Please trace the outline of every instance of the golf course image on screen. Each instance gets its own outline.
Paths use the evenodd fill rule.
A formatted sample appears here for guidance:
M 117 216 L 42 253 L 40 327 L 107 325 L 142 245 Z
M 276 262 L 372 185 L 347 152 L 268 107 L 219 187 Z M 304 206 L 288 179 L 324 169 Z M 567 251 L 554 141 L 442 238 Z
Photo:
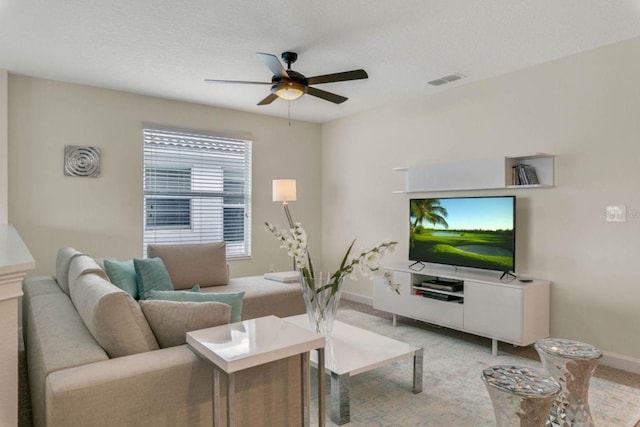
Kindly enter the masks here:
M 500 196 L 495 197 L 430 198 L 410 200 L 410 227 L 409 260 L 501 271 L 515 271 L 515 196 Z

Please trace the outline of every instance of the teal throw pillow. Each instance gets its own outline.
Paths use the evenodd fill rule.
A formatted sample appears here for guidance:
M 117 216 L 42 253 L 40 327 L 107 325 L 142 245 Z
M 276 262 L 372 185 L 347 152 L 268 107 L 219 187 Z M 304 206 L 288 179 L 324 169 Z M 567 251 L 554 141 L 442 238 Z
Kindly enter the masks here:
M 151 290 L 168 291 L 173 291 L 174 288 L 167 270 L 164 263 L 161 258 L 157 257 L 156 258 L 140 259 L 134 259 L 134 264 L 136 275 L 138 294 L 140 300 L 144 300 L 149 298 L 149 293 Z
M 227 304 L 231 306 L 231 313 L 230 322 L 233 323 L 241 321 L 242 305 L 245 292 L 231 293 L 204 293 L 188 291 L 171 291 L 151 290 L 147 299 L 166 300 L 181 302 L 219 302 Z
M 123 261 L 118 261 L 106 259 L 104 261 L 104 268 L 111 282 L 119 288 L 123 290 L 136 299 L 138 298 L 138 294 L 136 274 L 133 260 Z

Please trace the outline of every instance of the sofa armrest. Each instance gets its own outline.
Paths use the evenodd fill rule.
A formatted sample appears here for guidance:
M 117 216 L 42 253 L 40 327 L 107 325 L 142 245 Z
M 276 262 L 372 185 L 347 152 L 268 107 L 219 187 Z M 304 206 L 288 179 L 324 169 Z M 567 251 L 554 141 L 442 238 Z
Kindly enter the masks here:
M 46 427 L 105 426 L 212 426 L 212 366 L 194 354 L 187 346 L 183 345 L 98 362 L 54 372 L 47 377 L 46 388 Z M 236 412 L 238 425 L 301 425 L 300 358 L 294 356 L 287 359 L 241 371 L 236 376 Z M 225 419 L 226 399 L 224 394 L 221 398 L 221 417 Z
M 211 368 L 184 346 L 175 347 L 106 360 L 54 372 L 48 375 L 46 382 L 46 427 L 65 426 L 149 426 L 168 425 L 211 426 Z

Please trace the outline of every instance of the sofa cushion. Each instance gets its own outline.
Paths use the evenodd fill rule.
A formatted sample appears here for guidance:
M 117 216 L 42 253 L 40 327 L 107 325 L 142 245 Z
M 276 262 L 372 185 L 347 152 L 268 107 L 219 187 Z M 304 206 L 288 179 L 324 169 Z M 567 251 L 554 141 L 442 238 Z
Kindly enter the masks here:
M 181 302 L 158 300 L 144 300 L 139 302 L 143 312 L 161 348 L 176 346 L 186 344 L 186 332 L 207 328 L 229 323 L 231 311 L 231 307 L 227 304 L 216 302 Z
M 108 277 L 104 270 L 100 267 L 94 259 L 85 254 L 79 254 L 73 258 L 70 263 L 68 275 L 68 286 L 69 290 L 68 293 L 71 297 L 73 285 L 81 275 L 88 274 L 95 274 L 103 278 L 108 280 Z
M 229 279 L 226 258 L 226 245 L 224 241 L 215 243 L 164 245 L 148 245 L 147 252 L 149 257 L 158 257 L 162 258 L 168 270 L 175 289 L 188 289 L 195 284 L 202 286 L 226 285 Z
M 32 276 L 26 277 L 23 281 L 22 288 L 24 295 L 22 300 L 28 300 L 40 295 L 51 294 L 58 294 L 63 293 L 62 290 L 56 280 L 51 276 L 39 275 L 41 276 Z
M 233 293 L 244 292 L 241 319 L 246 320 L 271 315 L 283 318 L 306 313 L 306 309 L 302 294 L 300 283 L 286 283 L 265 279 L 262 275 L 236 278 L 231 278 L 228 285 L 216 287 L 205 287 L 201 288 L 202 293 Z
M 139 300 L 148 299 L 150 290 L 172 291 L 174 288 L 168 272 L 162 259 L 156 257 L 145 259 L 134 259 L 133 261 L 136 274 L 136 279 Z
M 133 260 L 124 261 L 120 261 L 105 259 L 104 262 L 104 267 L 110 281 L 115 285 L 129 294 L 134 298 L 138 298 L 138 293 L 136 273 Z
M 241 321 L 242 307 L 244 292 L 234 293 L 204 293 L 184 291 L 162 291 L 152 290 L 149 295 L 150 299 L 184 302 L 218 302 L 230 305 L 231 309 L 230 321 L 232 323 Z
M 72 259 L 79 255 L 83 254 L 72 247 L 67 247 L 59 250 L 57 254 L 56 261 L 56 280 L 62 291 L 69 295 L 69 281 L 68 281 L 70 262 L 71 264 Z
M 80 276 L 70 288 L 71 298 L 83 321 L 96 340 L 105 350 L 111 358 L 124 356 L 159 349 L 158 344 L 138 304 L 130 295 L 96 274 L 85 274 Z
M 26 342 L 27 338 L 26 334 L 28 333 L 27 323 L 28 317 L 26 313 L 28 313 L 30 309 L 30 301 L 35 297 L 42 295 L 60 294 L 70 298 L 65 294 L 64 294 L 57 282 L 52 276 L 31 276 L 23 279 L 22 289 L 23 293 L 22 302 L 22 324 L 24 341 Z

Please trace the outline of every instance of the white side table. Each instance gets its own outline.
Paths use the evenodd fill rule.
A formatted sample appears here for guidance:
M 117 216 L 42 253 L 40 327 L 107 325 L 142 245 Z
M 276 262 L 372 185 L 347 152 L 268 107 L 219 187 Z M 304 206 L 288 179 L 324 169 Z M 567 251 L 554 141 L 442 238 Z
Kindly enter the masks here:
M 274 316 L 265 317 L 194 331 L 187 333 L 187 343 L 194 352 L 213 364 L 213 427 L 220 427 L 220 371 L 227 375 L 227 426 L 234 426 L 234 416 L 235 372 L 296 355 L 301 355 L 302 375 L 302 418 L 305 426 L 310 426 L 310 350 L 318 350 L 318 364 L 324 367 L 324 355 L 325 337 Z M 320 426 L 324 426 L 324 369 L 318 369 L 318 418 Z
M 544 427 L 554 400 L 560 392 L 560 386 L 557 381 L 550 377 L 543 376 L 527 368 L 508 365 L 496 365 L 483 370 L 481 376 L 490 397 L 494 411 L 497 427 L 509 427 L 513 426 L 528 427 Z
M 594 423 L 592 418 L 588 401 L 588 393 L 590 380 L 603 354 L 599 349 L 590 344 L 572 340 L 556 338 L 547 338 L 536 341 L 534 346 L 538 353 L 542 363 L 552 377 L 558 381 L 561 387 L 560 393 L 552 405 L 546 425 L 552 427 L 567 427 L 574 426 L 593 427 Z

